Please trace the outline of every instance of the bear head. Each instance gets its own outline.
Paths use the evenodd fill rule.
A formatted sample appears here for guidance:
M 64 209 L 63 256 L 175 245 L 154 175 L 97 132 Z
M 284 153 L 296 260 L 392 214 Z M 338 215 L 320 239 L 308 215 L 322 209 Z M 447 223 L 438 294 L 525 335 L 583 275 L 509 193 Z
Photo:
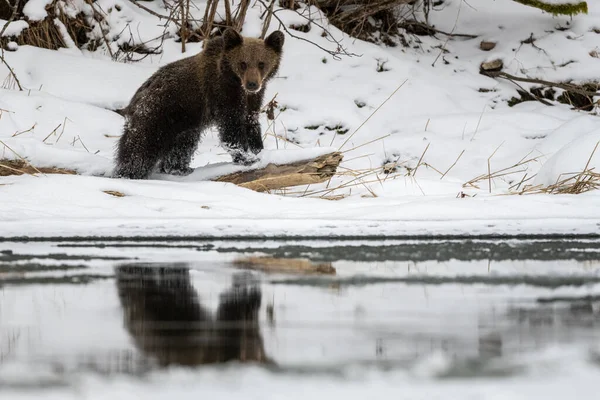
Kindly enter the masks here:
M 243 87 L 248 93 L 255 93 L 261 90 L 268 79 L 270 79 L 278 70 L 282 53 L 282 49 L 284 42 L 284 34 L 280 31 L 274 31 L 264 40 L 246 37 L 242 37 L 239 33 L 229 27 L 223 34 L 224 53 L 223 58 L 240 80 Z

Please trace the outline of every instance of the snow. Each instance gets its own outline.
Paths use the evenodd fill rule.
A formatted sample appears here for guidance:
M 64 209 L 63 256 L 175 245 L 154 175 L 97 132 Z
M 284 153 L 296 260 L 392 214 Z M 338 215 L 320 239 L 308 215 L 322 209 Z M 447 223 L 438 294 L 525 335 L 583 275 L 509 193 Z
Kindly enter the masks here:
M 23 14 L 31 21 L 41 21 L 47 17 L 46 7 L 52 3 L 52 0 L 32 0 L 27 2 L 23 8 Z
M 555 288 L 493 283 L 496 278 L 540 275 L 555 278 L 579 276 L 597 282 L 600 267 L 597 261 L 519 259 L 489 262 L 486 258 L 474 261 L 437 260 L 435 252 L 425 261 L 354 262 L 343 254 L 333 264 L 339 278 L 381 277 L 390 280 L 374 284 L 343 284 L 338 287 L 294 283 L 282 284 L 280 276 L 258 273 L 253 274 L 263 293 L 258 319 L 266 353 L 278 364 L 275 370 L 235 363 L 191 368 L 168 367 L 135 374 L 144 354 L 135 347 L 123 323 L 123 312 L 113 278 L 83 285 L 26 283 L 27 277 L 61 277 L 65 272 L 28 273 L 21 285 L 4 285 L 0 305 L 0 336 L 4 357 L 0 369 L 0 391 L 5 398 L 26 399 L 37 397 L 64 399 L 77 398 L 197 398 L 198 394 L 218 398 L 245 396 L 252 398 L 365 398 L 393 398 L 563 399 L 576 385 L 580 393 L 595 393 L 597 380 L 598 328 L 596 302 L 589 301 L 590 311 L 570 308 L 577 303 L 541 304 L 538 299 L 556 296 L 598 296 L 600 284 L 560 285 Z M 83 243 L 0 243 L 0 251 L 12 250 L 15 255 L 32 255 L 31 261 L 52 265 L 43 255 L 60 254 L 89 259 L 79 274 L 114 274 L 114 267 L 125 262 L 155 262 L 157 266 L 183 265 L 190 270 L 190 280 L 205 308 L 214 312 L 223 289 L 229 287 L 236 270 L 229 262 L 246 254 L 260 254 L 260 246 L 278 248 L 282 242 L 237 242 L 237 250 L 227 250 L 229 243 L 186 242 L 190 247 L 97 247 Z M 467 276 L 489 279 L 489 285 L 448 282 L 441 284 L 393 282 L 396 278 L 411 277 L 450 278 Z M 376 253 L 377 245 L 357 241 L 351 244 Z M 341 243 L 321 241 L 308 244 L 323 248 Z M 408 242 L 388 241 L 383 246 L 405 247 Z M 273 304 L 274 322 L 269 322 L 266 307 Z M 500 344 L 494 354 L 494 343 Z
M 280 197 L 239 188 L 232 184 L 213 182 L 173 182 L 156 180 L 135 182 L 94 177 L 58 176 L 42 177 L 25 176 L 6 179 L 2 190 L 3 206 L 0 210 L 3 237 L 102 236 L 146 236 L 151 237 L 180 236 L 214 237 L 349 236 L 460 235 L 571 234 L 595 234 L 600 226 L 597 207 L 599 198 L 597 192 L 579 195 L 499 196 L 482 196 L 478 198 L 458 198 L 441 195 L 402 194 L 396 197 L 359 198 L 346 202 Z M 120 191 L 126 196 L 117 198 L 102 191 Z
M 236 171 L 213 130 L 206 133 L 191 165 L 197 170 L 185 178 L 154 174 L 147 183 L 110 179 L 115 147 L 124 119 L 112 110 L 125 106 L 137 87 L 161 65 L 201 51 L 201 43 L 189 43 L 185 55 L 174 40 L 175 26 L 168 27 L 162 53 L 134 62 L 113 62 L 104 44 L 96 51 L 65 49 L 53 51 L 24 46 L 5 55 L 25 89 L 22 93 L 9 85 L 0 91 L 0 141 L 37 166 L 56 166 L 74 169 L 84 176 L 0 177 L 2 236 L 143 235 L 271 236 L 276 235 L 414 235 L 597 234 L 600 221 L 599 192 L 578 195 L 509 195 L 523 178 L 537 177 L 527 183 L 553 184 L 559 175 L 582 170 L 598 139 L 598 117 L 555 102 L 552 107 L 529 101 L 509 108 L 505 101 L 517 95 L 513 84 L 479 75 L 479 64 L 488 59 L 503 58 L 506 72 L 521 76 L 579 83 L 597 79 L 599 60 L 588 54 L 598 47 L 597 21 L 600 16 L 600 5 L 589 1 L 589 14 L 557 18 L 511 1 L 449 0 L 430 14 L 431 22 L 441 31 L 479 35 L 473 39 L 405 35 L 411 46 L 384 47 L 351 38 L 327 23 L 313 6 L 309 11 L 351 52 L 361 56 L 335 59 L 315 46 L 287 35 L 280 73 L 268 86 L 266 101 L 277 95 L 276 121 L 269 121 L 261 114 L 266 149 L 259 164 L 296 160 L 339 149 L 345 153 L 338 175 L 326 183 L 263 195 L 230 184 L 206 182 L 220 173 Z M 165 28 L 152 16 L 128 1 L 100 0 L 94 3 L 106 12 L 112 54 L 118 54 L 118 44 L 147 42 L 148 48 L 156 47 Z M 258 3 L 249 8 L 243 34 L 253 36 L 260 34 L 262 6 Z M 292 32 L 331 50 L 337 45 L 314 24 L 309 32 Z M 277 14 L 286 23 L 306 23 L 297 13 L 285 9 Z M 489 172 L 508 169 L 503 176 L 466 183 Z M 47 3 L 37 1 L 27 3 L 30 18 Z M 490 53 L 479 50 L 481 39 L 498 42 Z M 168 13 L 159 2 L 144 5 L 161 14 Z M 3 158 L 19 158 L 10 149 L 0 145 Z M 115 199 L 101 190 L 119 190 L 127 196 Z M 396 163 L 395 172 L 386 176 L 380 167 Z M 201 18 L 204 3 L 192 14 Z M 0 66 L 0 78 L 9 74 L 4 66 Z M 534 43 L 522 43 L 533 33 Z M 277 30 L 278 22 L 273 21 L 269 31 Z M 590 166 L 598 166 L 598 153 Z M 384 61 L 385 71 L 376 71 Z
M 22 31 L 22 30 L 26 29 L 29 25 L 26 21 L 20 20 L 18 21 L 14 21 L 9 24 L 8 25 L 2 36 L 5 37 L 15 36 L 19 35 Z M 6 26 L 7 21 L 2 19 L 0 19 L 0 26 L 2 27 Z
M 563 147 L 550 158 L 541 168 L 534 183 L 544 185 L 550 185 L 562 180 L 567 179 L 586 169 L 591 169 L 600 170 L 600 151 L 596 148 L 600 146 L 600 129 L 590 133 L 586 134 L 575 139 L 571 142 Z M 589 157 L 585 157 L 586 152 L 589 152 Z

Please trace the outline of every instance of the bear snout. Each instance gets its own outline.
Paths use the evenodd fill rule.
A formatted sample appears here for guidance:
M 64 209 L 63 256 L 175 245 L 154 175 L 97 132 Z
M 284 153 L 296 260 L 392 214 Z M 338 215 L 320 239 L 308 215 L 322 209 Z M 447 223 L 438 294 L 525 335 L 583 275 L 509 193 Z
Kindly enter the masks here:
M 258 82 L 254 81 L 247 81 L 245 87 L 246 85 L 246 90 L 253 92 L 258 91 L 260 88 L 260 86 Z

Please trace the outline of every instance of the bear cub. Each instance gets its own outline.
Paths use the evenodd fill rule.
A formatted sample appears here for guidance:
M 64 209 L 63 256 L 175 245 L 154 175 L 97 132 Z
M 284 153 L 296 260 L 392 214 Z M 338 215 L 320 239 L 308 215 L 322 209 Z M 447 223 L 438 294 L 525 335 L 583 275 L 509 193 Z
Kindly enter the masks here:
M 120 113 L 125 117 L 124 130 L 117 146 L 115 176 L 133 179 L 146 179 L 156 167 L 163 174 L 186 175 L 194 171 L 189 166 L 204 130 L 211 126 L 217 127 L 221 144 L 232 157 L 234 163 L 248 165 L 257 161 L 256 155 L 263 149 L 262 136 L 259 119 L 266 83 L 278 72 L 285 37 L 281 31 L 272 32 L 265 40 L 243 37 L 233 29 L 227 29 L 222 36 L 209 40 L 203 51 L 196 55 L 163 66 L 141 85 L 127 106 Z

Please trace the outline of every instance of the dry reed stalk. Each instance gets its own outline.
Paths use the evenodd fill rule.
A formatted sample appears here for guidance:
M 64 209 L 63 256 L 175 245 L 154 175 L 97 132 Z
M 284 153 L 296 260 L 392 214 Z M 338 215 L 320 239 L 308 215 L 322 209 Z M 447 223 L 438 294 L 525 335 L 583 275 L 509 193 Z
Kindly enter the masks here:
M 0 163 L 0 167 L 9 171 L 15 172 L 13 173 L 7 173 L 7 172 L 0 169 L 0 176 L 19 175 L 28 174 L 28 172 L 17 169 L 5 164 L 6 163 Z M 32 175 L 34 174 L 29 174 Z
M 348 152 L 353 151 L 357 149 L 362 147 L 380 140 L 382 140 L 392 135 L 390 134 L 388 134 L 372 140 L 364 143 L 360 145 L 354 147 L 350 149 L 342 151 L 344 154 Z
M 378 112 L 380 108 L 388 102 L 404 85 L 408 80 L 409 79 L 406 79 L 391 93 L 389 97 L 382 102 L 365 120 L 341 145 L 338 150 L 341 150 L 344 146 L 362 127 Z
M 364 178 L 378 173 L 384 167 L 378 167 L 367 171 L 363 173 L 358 173 L 351 181 L 344 182 L 337 186 L 332 188 L 327 187 L 327 188 L 310 192 L 304 196 L 300 197 L 307 197 L 316 195 L 321 194 L 320 198 L 326 196 L 335 191 L 361 185 L 361 186 L 367 183 L 380 182 L 380 180 L 378 179 L 366 182 L 363 181 Z
M 523 195 L 530 194 L 579 194 L 594 190 L 600 189 L 600 173 L 593 172 L 593 168 L 576 174 L 567 174 L 572 176 L 568 178 L 560 180 L 554 184 L 547 186 L 540 185 L 532 186 L 527 186 L 522 190 L 513 194 Z
M 0 139 L 0 144 L 1 144 L 19 158 L 22 162 L 26 164 L 30 167 L 34 169 L 36 172 L 41 173 L 41 171 L 31 164 L 23 157 L 14 150 L 9 146 L 2 141 Z
M 582 172 L 561 174 L 555 183 L 544 187 L 543 185 L 529 186 L 525 186 L 521 191 L 514 193 L 519 195 L 528 194 L 579 194 L 594 190 L 600 189 L 600 174 L 594 171 L 595 168 L 588 168 L 600 144 L 600 140 L 595 146 L 587 160 L 586 164 Z M 561 179 L 561 176 L 570 175 L 569 177 Z M 532 177 L 527 180 L 534 178 Z
M 454 166 L 455 166 L 462 156 L 464 154 L 465 150 L 463 149 L 457 158 L 451 166 L 444 172 L 440 178 L 440 180 L 442 180 Z
M 31 164 L 25 159 L 15 160 L 5 160 L 0 160 L 0 176 L 6 176 L 21 175 L 25 174 L 35 176 L 36 173 L 43 174 L 56 174 L 77 175 L 76 171 L 63 168 L 53 167 L 36 167 Z
M 12 137 L 16 137 L 21 135 L 22 134 L 30 132 L 37 126 L 37 123 L 34 123 L 31 128 L 28 129 L 23 131 L 18 131 L 13 134 Z
M 56 125 L 58 126 L 56 127 L 43 139 L 43 143 L 45 143 L 48 138 L 54 134 L 55 134 L 55 133 L 62 124 L 58 124 L 60 125 Z
M 471 137 L 470 141 L 473 141 L 477 133 L 487 105 L 485 105 L 479 117 L 478 122 L 476 126 L 475 130 L 472 137 Z
M 410 176 L 412 174 L 414 177 L 427 151 L 430 146 L 430 143 L 428 143 L 421 156 L 415 168 L 411 171 L 410 171 L 408 175 Z
M 526 170 L 513 171 L 513 169 L 524 166 L 531 162 L 535 162 L 541 157 L 539 156 L 527 159 L 522 160 L 515 164 L 510 166 L 493 172 L 489 172 L 485 174 L 480 175 L 474 178 L 463 184 L 463 188 L 469 186 L 479 189 L 479 187 L 474 184 L 480 181 L 485 180 L 489 182 L 489 180 L 508 175 L 521 172 L 526 172 Z
M 19 45 L 28 45 L 53 50 L 69 47 L 69 42 L 72 41 L 77 48 L 81 48 L 88 40 L 87 33 L 91 32 L 92 28 L 83 13 L 79 13 L 76 17 L 72 18 L 58 6 L 58 2 L 54 1 L 46 8 L 48 15 L 46 18 L 40 21 L 29 21 L 28 26 L 19 35 L 10 39 L 15 41 Z M 60 30 L 64 27 L 64 35 Z
M 492 184 L 491 177 L 491 160 L 493 157 L 503 144 L 505 142 L 502 142 L 487 159 L 488 175 L 489 189 L 489 193 L 491 193 L 491 188 Z

